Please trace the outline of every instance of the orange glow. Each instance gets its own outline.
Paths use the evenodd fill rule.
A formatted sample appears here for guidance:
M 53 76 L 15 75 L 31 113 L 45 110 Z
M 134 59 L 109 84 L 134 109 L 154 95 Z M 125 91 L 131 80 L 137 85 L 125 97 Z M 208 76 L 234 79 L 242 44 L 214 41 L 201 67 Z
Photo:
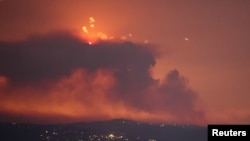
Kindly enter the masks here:
M 183 117 L 179 117 L 161 109 L 164 101 L 162 101 L 162 96 L 154 92 L 154 88 L 148 89 L 149 93 L 141 100 L 144 101 L 156 103 L 157 110 L 149 111 L 137 108 L 113 97 L 112 89 L 116 83 L 116 79 L 113 77 L 115 70 L 101 69 L 91 73 L 82 69 L 77 69 L 72 72 L 70 76 L 63 77 L 55 82 L 50 82 L 46 81 L 46 86 L 48 86 L 46 90 L 38 90 L 37 88 L 30 86 L 26 86 L 14 88 L 7 92 L 4 91 L 3 87 L 0 87 L 0 112 L 12 114 L 18 115 L 33 116 L 37 115 L 38 117 L 48 120 L 45 122 L 57 122 L 62 120 L 64 122 L 87 121 L 102 120 L 107 120 L 117 118 L 125 118 L 149 122 L 163 122 L 192 123 L 206 126 L 207 122 L 214 123 L 230 123 L 234 114 L 241 115 L 237 117 L 234 122 L 243 123 L 245 115 L 248 111 L 241 112 L 239 111 L 231 111 L 229 114 L 225 109 L 224 114 L 219 115 L 214 111 L 206 111 L 206 115 L 205 119 L 200 117 L 199 115 L 191 117 L 189 116 L 185 116 L 185 111 L 183 111 L 184 115 Z M 8 87 L 7 79 L 4 77 L 0 77 L 0 86 Z M 43 122 L 41 121 L 37 121 L 35 117 L 34 122 Z M 229 117 L 228 115 L 233 115 Z
M 106 111 L 111 108 L 111 105 L 105 106 L 101 105 L 108 102 L 104 94 L 111 88 L 114 83 L 114 80 L 112 76 L 112 71 L 102 70 L 98 70 L 95 74 L 90 74 L 86 71 L 82 70 L 75 70 L 71 76 L 62 78 L 54 84 L 50 84 L 50 89 L 46 93 L 40 92 L 35 89 L 28 86 L 22 88 L 18 88 L 12 91 L 12 93 L 17 93 L 21 95 L 13 97 L 10 95 L 0 95 L 1 98 L 0 103 L 1 111 L 7 111 L 15 113 L 19 113 L 28 115 L 34 113 L 41 115 L 62 115 L 74 118 L 81 117 L 90 119 L 94 116 L 99 113 L 103 117 L 107 116 Z M 28 96 L 32 93 L 36 93 L 36 95 Z M 47 94 L 46 98 L 42 95 Z M 90 81 L 92 83 L 86 83 Z M 98 103 L 94 102 L 98 100 Z
M 90 27 L 93 28 L 96 26 L 93 24 L 91 24 Z
M 54 122 L 59 120 L 56 116 L 60 116 L 64 122 L 85 121 L 102 120 L 118 118 L 126 118 L 136 120 L 155 122 L 177 122 L 181 120 L 168 113 L 161 111 L 148 111 L 134 107 L 120 100 L 117 100 L 113 95 L 112 89 L 116 83 L 113 75 L 116 70 L 110 70 L 100 69 L 93 73 L 80 69 L 75 69 L 69 77 L 64 77 L 55 82 L 46 82 L 48 89 L 39 91 L 35 88 L 30 86 L 26 86 L 13 89 L 6 94 L 0 90 L 0 112 L 4 112 L 18 115 L 33 116 L 37 115 L 41 118 L 52 117 L 50 122 Z M 191 119 L 186 119 L 182 122 L 194 122 L 198 124 L 203 124 L 203 119 L 198 119 L 194 121 Z M 160 100 L 156 97 L 149 100 Z M 62 118 L 66 116 L 66 119 Z
M 95 20 L 92 16 L 91 18 L 90 16 L 89 21 L 90 24 L 95 23 Z
M 79 118 L 79 117 L 85 120 L 105 119 L 114 118 L 118 115 L 122 117 L 128 115 L 132 115 L 128 109 L 124 108 L 124 104 L 117 102 L 111 102 L 110 97 L 104 94 L 111 88 L 114 83 L 114 80 L 111 73 L 109 73 L 113 71 L 101 70 L 98 71 L 94 74 L 90 74 L 83 70 L 75 70 L 70 77 L 66 77 L 61 79 L 55 84 L 51 84 L 50 88 L 46 97 L 42 96 L 46 93 L 39 92 L 34 88 L 27 87 L 15 89 L 12 93 L 17 93 L 21 95 L 13 97 L 10 95 L 0 95 L 1 99 L 0 101 L 1 112 L 6 111 L 17 114 L 32 115 L 32 114 L 45 116 L 48 115 L 58 115 L 70 117 L 70 121 L 73 121 Z M 87 80 L 92 80 L 91 83 L 87 83 Z M 36 93 L 36 95 L 28 95 L 31 93 Z
M 96 22 L 94 18 L 95 17 L 90 17 L 89 20 L 89 25 L 90 29 L 87 28 L 87 26 L 83 26 L 82 29 L 84 33 L 83 38 L 87 39 L 89 44 L 93 44 L 99 41 L 100 40 L 104 40 L 113 39 L 113 37 L 111 38 L 108 37 L 108 35 L 102 32 L 97 32 L 95 29 L 96 25 L 95 27 L 95 22 Z
M 126 40 L 127 38 L 125 35 L 119 38 L 122 40 Z
M 86 26 L 83 26 L 82 29 L 84 32 L 84 33 L 88 33 L 88 30 Z
M 109 36 L 109 40 L 112 40 L 116 37 L 113 36 Z
M 109 39 L 108 38 L 107 35 L 101 32 L 100 32 L 98 33 L 97 34 L 97 35 L 100 39 L 105 40 Z

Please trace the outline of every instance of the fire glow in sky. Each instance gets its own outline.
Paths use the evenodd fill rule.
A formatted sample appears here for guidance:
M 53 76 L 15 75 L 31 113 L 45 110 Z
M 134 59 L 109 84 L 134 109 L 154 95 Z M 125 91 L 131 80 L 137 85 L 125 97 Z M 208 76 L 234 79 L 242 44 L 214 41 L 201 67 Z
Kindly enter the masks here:
M 229 0 L 202 2 L 145 1 L 141 0 L 128 2 L 124 0 L 118 1 L 110 0 L 97 2 L 76 0 L 72 1 L 66 0 L 45 1 L 31 0 L 6 0 L 0 2 L 0 121 L 22 121 L 40 123 L 91 121 L 121 118 L 153 122 L 169 122 L 201 124 L 214 123 L 250 123 L 249 101 L 249 74 L 250 70 L 249 65 L 250 55 L 249 42 L 249 1 L 238 2 Z
M 108 36 L 105 34 L 101 32 L 99 32 L 95 33 L 93 30 L 95 27 L 95 21 L 94 17 L 90 17 L 89 20 L 89 26 L 87 27 L 88 26 L 83 26 L 82 29 L 84 33 L 84 38 L 86 38 L 87 39 L 89 44 L 92 44 L 98 41 L 99 40 L 107 40 L 108 38 Z M 109 39 L 113 38 L 111 37 L 109 37 Z

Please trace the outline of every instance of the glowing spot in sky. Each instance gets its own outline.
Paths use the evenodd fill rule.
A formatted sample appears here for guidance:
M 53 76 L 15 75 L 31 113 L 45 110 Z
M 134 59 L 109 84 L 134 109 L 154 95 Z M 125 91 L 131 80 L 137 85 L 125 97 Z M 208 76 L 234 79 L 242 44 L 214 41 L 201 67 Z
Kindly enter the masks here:
M 84 35 L 83 35 L 85 39 L 87 39 L 89 45 L 95 44 L 97 42 L 101 40 L 112 40 L 116 38 L 113 36 L 109 36 L 106 34 L 102 32 L 97 32 L 95 29 L 96 25 L 95 27 L 96 19 L 95 21 L 94 17 L 89 17 L 89 23 L 88 25 L 84 25 L 82 28 L 82 29 L 84 33 Z M 124 35 L 119 38 L 122 40 L 130 40 L 133 36 L 133 34 L 131 33 L 126 34 L 128 35 Z M 147 39 L 146 41 L 145 39 L 144 43 L 148 43 Z
M 85 33 L 88 33 L 88 30 L 86 26 L 83 26 L 82 29 Z
M 93 24 L 91 24 L 90 27 L 93 28 L 96 26 Z
M 90 17 L 89 20 L 89 25 L 87 26 L 83 26 L 82 29 L 84 33 L 84 38 L 88 40 L 88 42 L 90 45 L 95 43 L 99 40 L 105 40 L 112 39 L 115 37 L 110 38 L 109 36 L 108 38 L 108 35 L 102 32 L 96 32 L 95 29 L 95 22 L 96 22 L 94 18 L 95 17 Z
M 95 19 L 92 17 L 89 18 L 89 23 L 91 24 L 95 23 Z
M 92 17 L 90 17 L 89 20 L 90 27 L 93 28 L 95 27 L 94 22 L 95 24 L 95 19 Z
M 185 37 L 184 39 L 185 41 L 189 41 L 189 38 Z

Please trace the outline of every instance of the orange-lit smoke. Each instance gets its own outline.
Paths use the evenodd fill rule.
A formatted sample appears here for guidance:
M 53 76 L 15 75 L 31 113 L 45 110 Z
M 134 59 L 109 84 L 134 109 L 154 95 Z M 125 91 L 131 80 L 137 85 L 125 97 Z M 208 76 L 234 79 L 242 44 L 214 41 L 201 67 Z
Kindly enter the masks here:
M 27 86 L 11 90 L 11 93 L 5 94 L 7 93 L 1 93 L 1 102 L 0 106 L 2 111 L 6 111 L 19 114 L 36 115 L 60 115 L 70 117 L 72 121 L 76 118 L 81 118 L 90 120 L 96 117 L 105 118 L 110 118 L 115 111 L 108 102 L 109 102 L 108 97 L 105 95 L 110 88 L 114 85 L 114 80 L 110 71 L 104 70 L 99 70 L 93 74 L 91 74 L 83 70 L 79 69 L 74 71 L 73 71 L 71 75 L 67 77 L 64 77 L 57 81 L 52 83 L 46 84 L 44 85 L 48 85 L 48 89 L 42 90 L 40 91 L 34 87 Z M 117 111 L 118 114 L 121 111 Z
M 122 118 L 153 122 L 166 122 L 204 124 L 211 122 L 231 122 L 232 118 L 242 122 L 248 121 L 247 117 L 247 113 L 231 111 L 227 113 L 219 111 L 225 115 L 216 115 L 216 112 L 200 107 L 198 94 L 189 87 L 185 78 L 180 74 L 178 70 L 173 70 L 168 73 L 165 78 L 158 80 L 152 77 L 150 71 L 156 63 L 155 59 L 157 55 L 149 44 L 135 44 L 131 42 L 101 42 L 91 45 L 70 34 L 58 32 L 50 35 L 36 36 L 25 41 L 12 43 L 12 42 L 0 43 L 0 120 L 15 121 L 23 121 L 44 123 L 89 121 Z M 238 116 L 232 117 L 236 112 Z
M 28 85 L 21 87 L 11 88 L 6 77 L 0 77 L 0 113 L 6 114 L 7 118 L 4 120 L 9 120 L 17 122 L 20 121 L 40 123 L 61 123 L 85 121 L 108 120 L 118 118 L 125 118 L 135 120 L 150 122 L 186 123 L 204 125 L 208 123 L 231 123 L 231 118 L 235 119 L 234 123 L 245 123 L 240 121 L 246 121 L 249 119 L 245 119 L 247 111 L 243 112 L 245 113 L 232 111 L 231 113 L 221 112 L 225 114 L 219 115 L 211 111 L 207 113 L 210 116 L 207 122 L 202 116 L 194 115 L 194 117 L 185 118 L 181 117 L 186 114 L 184 110 L 182 115 L 176 116 L 169 112 L 162 109 L 164 96 L 150 93 L 143 98 L 141 102 L 145 101 L 155 103 L 157 103 L 156 107 L 159 108 L 150 111 L 141 109 L 133 106 L 123 101 L 113 97 L 114 96 L 112 89 L 116 84 L 116 80 L 113 75 L 116 70 L 100 69 L 93 73 L 91 73 L 83 69 L 75 69 L 70 76 L 64 77 L 56 81 L 48 81 L 46 80 L 40 83 L 44 84 L 46 89 L 43 89 Z M 149 88 L 148 91 L 155 91 L 154 88 Z M 19 118 L 23 116 L 23 120 Z
M 205 120 L 204 114 L 202 109 L 196 105 L 198 100 L 198 94 L 191 89 L 187 84 L 186 79 L 181 76 L 178 70 L 171 70 L 161 82 L 152 77 L 150 70 L 155 64 L 155 55 L 152 48 L 143 44 L 135 44 L 131 42 L 116 43 L 110 42 L 101 42 L 97 44 L 89 45 L 81 40 L 69 34 L 56 33 L 51 35 L 37 36 L 23 42 L 9 43 L 0 43 L 0 64 L 2 64 L 0 71 L 0 114 L 2 119 L 20 121 L 22 116 L 24 121 L 28 121 L 40 122 L 44 120 L 52 122 L 65 122 L 82 121 L 99 120 L 119 118 L 125 118 L 137 120 L 156 122 L 167 122 L 190 123 L 202 124 Z
M 43 120 L 47 122 L 64 122 L 85 121 L 101 120 L 119 118 L 125 118 L 144 121 L 158 121 L 179 122 L 179 119 L 169 113 L 165 113 L 160 110 L 158 111 L 148 111 L 136 108 L 125 103 L 121 100 L 112 97 L 112 88 L 115 85 L 116 81 L 113 75 L 115 70 L 100 69 L 93 73 L 91 73 L 83 69 L 75 69 L 70 76 L 61 78 L 60 80 L 50 82 L 46 80 L 40 83 L 46 85 L 46 89 L 40 89 L 34 86 L 26 85 L 27 86 L 12 88 L 6 91 L 5 90 L 9 88 L 6 78 L 1 77 L 1 85 L 2 87 L 0 97 L 0 112 L 16 116 L 16 118 L 10 117 L 10 119 L 17 120 L 17 122 L 20 115 L 25 115 L 31 122 L 43 122 Z M 151 98 L 151 102 L 158 101 L 160 97 Z M 34 119 L 29 119 L 28 117 L 32 117 Z M 51 117 L 49 121 L 47 117 Z

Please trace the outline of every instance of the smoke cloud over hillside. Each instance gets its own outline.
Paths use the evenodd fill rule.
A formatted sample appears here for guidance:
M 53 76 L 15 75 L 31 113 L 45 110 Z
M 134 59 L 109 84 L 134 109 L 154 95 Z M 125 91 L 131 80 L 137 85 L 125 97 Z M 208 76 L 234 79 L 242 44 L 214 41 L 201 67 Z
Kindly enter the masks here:
M 157 55 L 154 51 L 154 47 L 144 44 L 136 44 L 129 42 L 101 42 L 91 45 L 78 38 L 66 33 L 54 33 L 54 34 L 34 36 L 24 41 L 12 42 L 0 42 L 0 113 L 6 115 L 9 119 L 18 120 L 16 119 L 29 120 L 34 122 L 41 121 L 58 122 L 58 120 L 65 121 L 102 120 L 100 119 L 125 118 L 149 121 L 189 122 L 200 123 L 204 120 L 203 112 L 196 105 L 198 98 L 197 93 L 188 87 L 186 79 L 176 70 L 171 70 L 161 82 L 153 78 L 150 71 L 155 64 Z

